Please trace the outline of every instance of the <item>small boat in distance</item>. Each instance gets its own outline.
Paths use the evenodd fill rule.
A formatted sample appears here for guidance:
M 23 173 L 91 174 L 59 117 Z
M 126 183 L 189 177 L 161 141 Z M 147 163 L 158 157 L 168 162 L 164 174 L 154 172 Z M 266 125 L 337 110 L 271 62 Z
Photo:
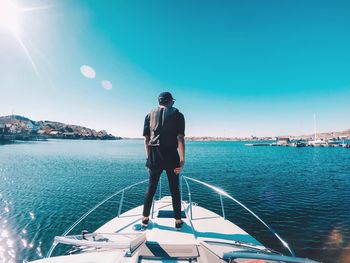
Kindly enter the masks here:
M 323 147 L 327 146 L 327 144 L 324 140 L 320 139 L 316 139 L 308 142 L 309 146 L 316 147 Z
M 307 143 L 303 141 L 299 140 L 300 141 L 292 142 L 290 145 L 293 147 L 306 147 L 307 145 Z
M 314 140 L 309 141 L 308 144 L 309 146 L 316 147 L 322 147 L 327 146 L 327 144 L 324 140 L 320 139 L 317 138 L 316 123 L 316 116 L 314 113 Z
M 184 225 L 180 231 L 175 231 L 171 197 L 167 196 L 161 197 L 161 183 L 159 187 L 159 200 L 154 200 L 151 212 L 151 221 L 147 229 L 143 229 L 139 224 L 142 218 L 142 205 L 133 208 L 121 214 L 126 191 L 149 181 L 145 180 L 129 186 L 109 196 L 87 212 L 80 218 L 60 236 L 55 237 L 55 241 L 48 253 L 46 258 L 32 261 L 38 263 L 61 263 L 65 262 L 90 263 L 111 262 L 115 263 L 170 262 L 233 263 L 264 262 L 275 263 L 279 262 L 300 263 L 317 263 L 309 259 L 295 257 L 294 253 L 287 243 L 277 233 L 252 211 L 236 199 L 221 189 L 199 180 L 185 176 L 181 176 L 180 184 L 182 205 L 182 218 Z M 273 240 L 279 241 L 284 251 L 278 252 L 261 243 L 246 231 L 227 219 L 225 213 L 224 199 L 234 203 L 247 212 L 271 232 Z M 115 196 L 120 196 L 118 215 L 91 233 L 84 231 L 80 234 L 69 235 L 82 221 L 99 207 Z M 190 185 L 197 183 L 196 187 L 204 187 L 213 192 L 220 201 L 221 215 L 207 209 L 192 201 Z M 54 251 L 59 244 L 72 247 L 62 255 L 52 256 Z M 187 193 L 188 199 L 183 201 L 183 187 Z
M 272 146 L 271 143 L 248 143 L 250 144 L 245 144 L 245 146 Z

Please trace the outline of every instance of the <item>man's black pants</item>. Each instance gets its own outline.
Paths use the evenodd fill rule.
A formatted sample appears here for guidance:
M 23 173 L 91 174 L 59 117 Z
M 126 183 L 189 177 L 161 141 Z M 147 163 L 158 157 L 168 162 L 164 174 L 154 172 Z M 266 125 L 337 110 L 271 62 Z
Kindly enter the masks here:
M 165 169 L 166 171 L 167 176 L 170 190 L 172 198 L 172 202 L 174 213 L 175 219 L 181 219 L 181 204 L 179 186 L 179 176 L 181 176 L 174 173 L 174 169 Z M 148 191 L 146 192 L 144 205 L 143 212 L 143 216 L 147 218 L 150 214 L 150 210 L 152 205 L 153 198 L 156 191 L 160 176 L 164 169 L 158 170 L 149 169 L 150 177 Z

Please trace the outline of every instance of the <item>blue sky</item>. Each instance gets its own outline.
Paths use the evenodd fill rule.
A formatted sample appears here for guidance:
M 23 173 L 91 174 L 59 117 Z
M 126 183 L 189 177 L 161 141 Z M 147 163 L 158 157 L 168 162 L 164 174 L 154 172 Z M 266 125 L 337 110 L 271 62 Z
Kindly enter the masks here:
M 190 136 L 268 136 L 313 133 L 313 114 L 316 113 L 318 131 L 344 130 L 350 127 L 350 26 L 350 1 L 252 0 L 244 1 L 92 1 L 83 0 L 67 1 L 16 0 L 18 9 L 31 8 L 17 14 L 18 24 L 17 38 L 12 29 L 0 25 L 0 115 L 19 114 L 37 120 L 53 120 L 107 130 L 118 136 L 141 137 L 144 115 L 157 104 L 157 95 L 162 91 L 171 91 L 177 100 L 175 105 L 186 115 L 186 134 Z M 97 72 L 94 79 L 85 78 L 80 72 L 81 65 L 90 65 Z M 109 80 L 114 85 L 110 91 L 101 87 L 101 80 Z M 19 42 L 18 36 L 27 50 L 36 70 Z

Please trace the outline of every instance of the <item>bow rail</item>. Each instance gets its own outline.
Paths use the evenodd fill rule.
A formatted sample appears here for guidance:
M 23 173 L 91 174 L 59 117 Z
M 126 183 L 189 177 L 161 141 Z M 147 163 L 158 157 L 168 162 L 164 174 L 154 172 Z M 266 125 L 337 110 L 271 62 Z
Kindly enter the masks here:
M 187 181 L 191 181 L 204 186 L 212 190 L 216 193 L 219 194 L 222 213 L 222 216 L 225 220 L 225 209 L 223 199 L 223 197 L 227 198 L 234 202 L 247 211 L 260 222 L 281 242 L 284 247 L 288 250 L 292 257 L 296 257 L 294 253 L 286 241 L 285 241 L 268 225 L 257 215 L 251 210 L 235 198 L 223 190 L 217 187 L 202 181 L 186 176 L 181 176 L 180 182 L 181 202 L 183 198 L 183 185 L 182 181 L 184 180 L 187 188 L 188 195 L 189 213 L 191 221 L 193 217 L 191 190 L 190 185 Z M 146 179 L 130 185 L 122 189 L 117 191 L 111 195 L 107 197 L 97 204 L 92 208 L 85 213 L 70 226 L 61 236 L 64 237 L 66 236 L 87 217 L 98 208 L 105 203 L 117 195 L 121 194 L 120 199 L 118 211 L 118 218 L 121 214 L 122 208 L 124 200 L 125 191 L 149 181 Z M 48 258 L 50 257 L 57 246 L 59 242 L 53 242 L 46 256 Z M 162 196 L 162 190 L 161 177 L 158 190 L 159 191 L 158 196 L 160 200 Z M 153 201 L 151 216 L 153 219 L 154 207 L 154 203 Z
M 120 190 L 119 190 L 106 198 L 97 204 L 92 208 L 84 214 L 69 227 L 62 235 L 63 237 L 66 236 L 89 215 L 102 205 L 114 197 L 121 193 L 121 197 L 119 205 L 118 213 L 118 217 L 120 216 L 122 208 L 124 198 L 124 194 L 126 190 L 127 190 L 143 183 L 148 182 L 148 179 L 146 179 L 133 184 L 126 187 Z M 58 242 L 53 242 L 53 243 L 50 249 L 47 254 L 47 258 L 51 257 L 52 254 L 54 250 L 58 244 Z
M 285 241 L 268 225 L 257 215 L 251 210 L 235 198 L 223 190 L 217 187 L 199 180 L 189 177 L 185 176 L 181 176 L 185 181 L 187 187 L 189 198 L 190 215 L 191 221 L 193 216 L 192 211 L 192 207 L 191 196 L 190 187 L 188 183 L 188 180 L 195 182 L 213 190 L 214 192 L 219 193 L 223 219 L 224 217 L 225 219 L 225 211 L 222 197 L 224 196 L 225 197 L 233 201 L 241 207 L 247 211 L 265 226 L 282 244 L 289 252 L 290 253 L 292 257 L 296 257 L 294 253 L 286 241 Z

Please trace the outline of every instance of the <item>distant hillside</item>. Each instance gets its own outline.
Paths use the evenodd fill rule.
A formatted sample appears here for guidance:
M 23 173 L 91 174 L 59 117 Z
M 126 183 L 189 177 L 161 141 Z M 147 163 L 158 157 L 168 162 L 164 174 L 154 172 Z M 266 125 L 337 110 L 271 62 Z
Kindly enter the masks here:
M 293 139 L 314 139 L 314 134 L 310 134 L 306 135 L 300 135 L 296 136 L 292 135 L 286 135 L 273 137 L 220 137 L 213 137 L 209 136 L 195 137 L 189 137 L 185 138 L 188 140 L 199 141 L 260 141 L 265 141 L 274 140 L 278 137 L 287 137 Z M 350 129 L 345 130 L 337 132 L 333 132 L 317 133 L 317 138 L 329 139 L 338 138 L 338 139 L 343 138 L 350 138 Z
M 350 129 L 346 129 L 348 130 L 333 132 L 331 132 L 317 133 L 317 137 L 320 138 L 330 139 L 331 138 L 345 137 L 350 138 Z M 292 138 L 298 138 L 307 139 L 314 138 L 314 134 L 308 134 L 308 135 L 290 136 Z
M 12 115 L 10 116 L 0 116 L 0 132 L 8 134 L 12 134 L 20 138 L 21 136 L 27 135 L 26 138 L 30 135 L 31 136 L 39 136 L 51 138 L 66 139 L 76 139 L 99 140 L 117 140 L 121 138 L 108 133 L 104 130 L 98 131 L 83 126 L 67 124 L 59 122 L 46 120 L 44 121 L 34 121 L 22 116 L 16 115 Z

